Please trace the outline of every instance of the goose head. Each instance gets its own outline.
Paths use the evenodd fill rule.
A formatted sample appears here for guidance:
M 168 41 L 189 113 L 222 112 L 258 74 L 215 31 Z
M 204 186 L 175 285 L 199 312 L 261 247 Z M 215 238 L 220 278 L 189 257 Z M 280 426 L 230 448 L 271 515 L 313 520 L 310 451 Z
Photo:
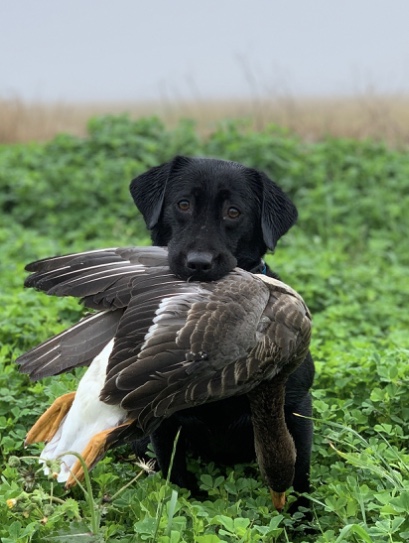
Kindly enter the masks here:
M 262 383 L 249 394 L 254 432 L 254 439 L 257 462 L 262 476 L 269 488 L 273 504 L 279 512 L 284 508 L 286 500 L 286 491 L 292 486 L 295 472 L 296 450 L 293 439 L 287 428 L 284 415 L 285 382 L 278 377 Z

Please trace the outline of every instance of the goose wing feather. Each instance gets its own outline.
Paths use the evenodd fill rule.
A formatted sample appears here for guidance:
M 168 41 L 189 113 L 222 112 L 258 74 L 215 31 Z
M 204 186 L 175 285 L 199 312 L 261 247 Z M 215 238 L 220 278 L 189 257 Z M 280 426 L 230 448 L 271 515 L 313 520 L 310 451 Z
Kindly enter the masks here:
M 45 259 L 30 264 L 25 268 L 33 273 L 25 280 L 25 286 L 35 288 L 43 291 L 50 295 L 65 296 L 72 296 L 81 298 L 86 307 L 96 309 L 116 309 L 126 307 L 130 299 L 129 280 L 139 273 L 143 277 L 148 276 L 153 271 L 157 275 L 160 270 L 167 271 L 167 249 L 158 247 L 132 247 L 110 249 L 80 253 Z
M 69 266 L 85 267 L 90 263 L 97 265 L 107 263 L 128 261 L 133 264 L 140 264 L 147 267 L 160 266 L 166 266 L 168 262 L 168 252 L 166 248 L 154 246 L 149 246 L 145 247 L 135 247 L 99 249 L 42 259 L 28 264 L 25 269 L 32 273 L 52 271 Z
M 78 323 L 67 330 L 55 336 L 17 358 L 16 362 L 20 365 L 20 371 L 29 375 L 32 380 L 37 380 L 48 376 L 55 375 L 68 371 L 76 367 L 87 365 L 97 356 L 106 344 L 114 337 L 122 311 L 116 312 L 103 312 L 87 316 Z

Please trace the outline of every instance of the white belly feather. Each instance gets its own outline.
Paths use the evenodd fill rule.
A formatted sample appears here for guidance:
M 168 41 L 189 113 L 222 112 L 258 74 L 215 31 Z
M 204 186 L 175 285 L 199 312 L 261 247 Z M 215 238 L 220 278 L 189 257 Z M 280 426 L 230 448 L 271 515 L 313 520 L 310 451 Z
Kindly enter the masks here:
M 68 478 L 70 469 L 77 460 L 76 456 L 64 453 L 71 451 L 82 453 L 92 436 L 104 430 L 118 426 L 125 419 L 126 411 L 120 407 L 108 405 L 99 400 L 99 395 L 105 381 L 108 360 L 113 347 L 113 339 L 106 346 L 94 359 L 81 380 L 78 387 L 73 404 L 56 433 L 43 450 L 40 457 L 41 461 L 58 459 L 62 460 L 61 469 L 57 481 L 66 482 Z M 49 469 L 44 467 L 44 472 L 48 475 Z

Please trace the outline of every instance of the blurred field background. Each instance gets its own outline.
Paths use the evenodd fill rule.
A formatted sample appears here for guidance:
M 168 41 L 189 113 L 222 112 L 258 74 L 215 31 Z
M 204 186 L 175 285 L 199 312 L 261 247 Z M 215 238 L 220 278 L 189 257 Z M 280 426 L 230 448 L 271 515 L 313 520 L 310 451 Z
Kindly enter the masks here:
M 310 142 L 318 141 L 329 136 L 336 137 L 382 141 L 394 146 L 406 146 L 409 142 L 409 94 L 383 95 L 369 91 L 349 97 L 338 97 L 334 96 L 310 98 L 285 95 L 262 98 L 255 95 L 252 99 L 214 100 L 209 99 L 148 101 L 142 102 L 95 102 L 91 103 L 49 102 L 27 102 L 16 97 L 0 98 L 0 143 L 10 143 L 51 140 L 59 132 L 82 137 L 87 135 L 86 125 L 91 116 L 128 113 L 131 119 L 155 115 L 159 117 L 169 129 L 174 128 L 182 117 L 194 120 L 199 134 L 206 136 L 214 130 L 218 123 L 227 119 L 247 119 L 254 130 L 261 131 L 271 124 L 276 124 Z
M 188 119 L 169 129 L 158 117 L 144 117 L 133 121 L 125 115 L 95 117 L 87 121 L 86 135 L 61 134 L 48 141 L 0 145 L 0 242 L 2 250 L 0 290 L 0 504 L 0 540 L 4 543 L 32 543 L 77 541 L 83 543 L 238 543 L 406 543 L 409 539 L 409 405 L 409 317 L 408 246 L 409 218 L 409 154 L 378 141 L 328 137 L 313 143 L 273 124 L 256 130 L 248 123 L 225 120 L 206 136 L 212 121 L 209 114 L 200 133 Z M 314 329 L 311 347 L 317 370 L 313 391 L 315 430 L 311 479 L 312 521 L 306 522 L 302 511 L 293 517 L 272 511 L 270 495 L 254 466 L 223 467 L 191 459 L 191 468 L 206 499 L 197 501 L 187 490 L 166 483 L 160 474 L 141 478 L 131 448 L 123 447 L 107 454 L 91 473 L 91 492 L 76 488 L 69 493 L 43 474 L 37 463 L 38 445 L 25 450 L 23 444 L 27 430 L 56 397 L 75 389 L 82 370 L 33 382 L 17 370 L 16 357 L 79 320 L 84 310 L 74 301 L 47 296 L 23 287 L 26 263 L 52 255 L 106 247 L 150 244 L 148 232 L 130 197 L 128 188 L 131 178 L 179 154 L 235 160 L 266 172 L 288 193 L 301 212 L 298 223 L 280 242 L 276 253 L 267 255 L 267 261 L 280 276 L 303 295 L 314 316 Z M 82 127 L 67 108 L 65 121 L 73 121 L 72 131 Z M 68 123 L 53 129 L 68 132 Z M 353 114 L 344 122 L 353 125 Z M 91 111 L 84 111 L 83 125 Z

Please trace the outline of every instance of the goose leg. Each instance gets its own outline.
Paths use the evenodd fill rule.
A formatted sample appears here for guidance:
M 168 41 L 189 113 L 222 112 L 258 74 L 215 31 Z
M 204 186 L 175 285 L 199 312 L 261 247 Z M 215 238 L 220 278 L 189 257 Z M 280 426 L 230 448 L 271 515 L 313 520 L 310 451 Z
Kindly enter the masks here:
M 38 442 L 47 442 L 51 440 L 59 428 L 62 421 L 70 409 L 75 397 L 75 392 L 64 394 L 64 395 L 56 399 L 52 405 L 47 410 L 37 421 L 30 430 L 27 435 L 24 444 L 27 445 Z
M 118 442 L 117 436 L 125 429 L 131 425 L 133 421 L 130 421 L 115 427 L 107 429 L 96 434 L 90 439 L 87 445 L 81 454 L 83 460 L 88 470 L 92 468 L 111 446 Z M 84 469 L 81 461 L 78 458 L 71 470 L 65 486 L 66 490 L 76 485 L 77 482 L 84 479 Z

